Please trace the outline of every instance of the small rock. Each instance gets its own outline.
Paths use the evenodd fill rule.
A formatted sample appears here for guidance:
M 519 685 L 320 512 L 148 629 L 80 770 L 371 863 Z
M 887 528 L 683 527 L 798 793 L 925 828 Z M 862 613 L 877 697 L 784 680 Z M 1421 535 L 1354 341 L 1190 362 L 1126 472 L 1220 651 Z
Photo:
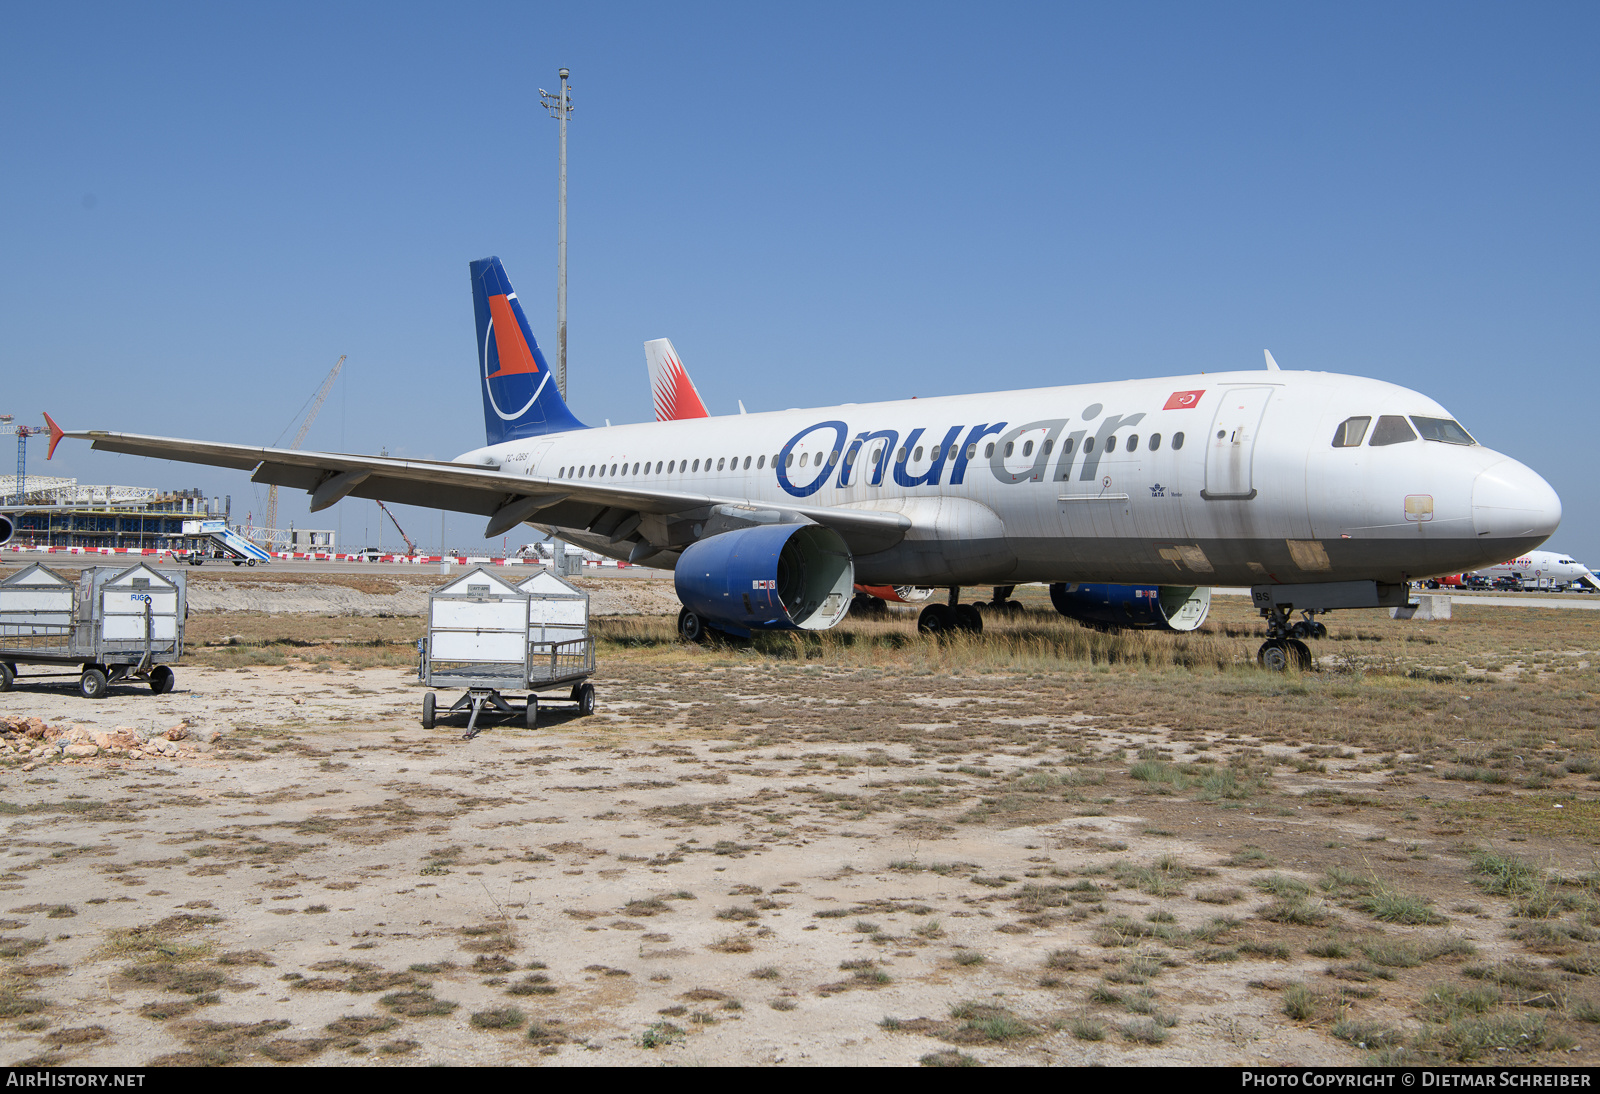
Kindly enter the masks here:
M 167 740 L 173 742 L 184 740 L 188 737 L 189 732 L 188 722 L 181 722 L 169 729 L 168 729 L 164 735 Z
M 197 741 L 207 744 L 213 744 L 222 736 L 221 731 L 214 728 L 204 728 L 196 731 L 194 735 Z
M 64 752 L 65 756 L 83 758 L 92 757 L 98 754 L 100 750 L 99 746 L 91 741 L 70 744 L 65 747 Z

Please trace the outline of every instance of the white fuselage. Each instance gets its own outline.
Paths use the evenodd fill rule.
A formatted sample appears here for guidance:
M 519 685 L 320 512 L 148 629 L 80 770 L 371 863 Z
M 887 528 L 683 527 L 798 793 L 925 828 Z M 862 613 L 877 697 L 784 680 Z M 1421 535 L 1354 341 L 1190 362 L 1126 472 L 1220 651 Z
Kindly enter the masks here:
M 1512 459 L 1479 445 L 1419 439 L 1379 446 L 1334 447 L 1334 432 L 1351 416 L 1451 416 L 1433 399 L 1386 382 L 1324 373 L 1265 371 L 1208 374 L 595 428 L 541 436 L 472 451 L 458 460 L 561 482 L 585 481 L 738 500 L 759 506 L 847 507 L 903 513 L 912 528 L 897 546 L 856 558 L 857 581 L 932 584 L 1088 581 L 1190 585 L 1403 580 L 1473 569 L 1532 549 L 1560 523 L 1560 500 L 1540 476 Z M 585 547 L 626 558 L 629 548 L 586 532 L 593 514 L 555 507 L 535 525 Z M 646 561 L 672 566 L 677 551 L 663 550 Z

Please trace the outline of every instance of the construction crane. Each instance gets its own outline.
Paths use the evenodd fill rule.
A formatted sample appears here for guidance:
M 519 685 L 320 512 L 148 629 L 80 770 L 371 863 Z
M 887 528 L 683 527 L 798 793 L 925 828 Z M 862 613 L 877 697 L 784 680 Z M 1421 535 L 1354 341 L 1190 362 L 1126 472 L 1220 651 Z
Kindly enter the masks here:
M 299 449 L 331 390 L 348 355 L 341 355 L 314 397 L 310 409 L 288 449 L 292 450 Z M 272 485 L 269 489 L 264 525 L 265 536 L 268 540 L 268 548 L 277 529 L 278 493 L 278 485 Z
M 416 545 L 405 532 L 387 506 L 380 500 L 375 499 L 379 507 L 390 519 L 406 544 L 408 556 L 415 557 L 417 553 Z
M 0 434 L 15 433 L 18 441 L 18 450 L 15 504 L 20 505 L 26 504 L 26 443 L 28 437 L 46 432 L 44 426 L 31 426 L 16 422 L 13 415 L 0 415 Z

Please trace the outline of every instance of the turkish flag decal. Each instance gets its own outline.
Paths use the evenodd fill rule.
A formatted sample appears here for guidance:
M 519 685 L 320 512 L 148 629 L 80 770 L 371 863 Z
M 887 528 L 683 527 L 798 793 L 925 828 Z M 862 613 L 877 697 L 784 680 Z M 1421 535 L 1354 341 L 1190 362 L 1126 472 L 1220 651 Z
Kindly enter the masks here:
M 1164 410 L 1179 409 L 1188 409 L 1196 407 L 1204 393 L 1204 389 L 1189 391 L 1182 391 L 1173 393 L 1163 407 Z

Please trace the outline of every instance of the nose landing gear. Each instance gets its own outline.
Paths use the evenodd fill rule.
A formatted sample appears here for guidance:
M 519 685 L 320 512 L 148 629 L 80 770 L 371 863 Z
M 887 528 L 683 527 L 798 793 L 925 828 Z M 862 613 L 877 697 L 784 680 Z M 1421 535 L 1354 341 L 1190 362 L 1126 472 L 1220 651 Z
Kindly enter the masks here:
M 1304 639 L 1327 638 L 1328 631 L 1325 625 L 1315 620 L 1315 613 L 1309 610 L 1302 611 L 1302 620 L 1290 624 L 1288 619 L 1289 607 L 1276 605 L 1269 609 L 1263 608 L 1261 614 L 1266 619 L 1269 638 L 1258 650 L 1258 664 L 1271 671 L 1284 671 L 1291 667 L 1303 672 L 1312 666 L 1314 659 Z

